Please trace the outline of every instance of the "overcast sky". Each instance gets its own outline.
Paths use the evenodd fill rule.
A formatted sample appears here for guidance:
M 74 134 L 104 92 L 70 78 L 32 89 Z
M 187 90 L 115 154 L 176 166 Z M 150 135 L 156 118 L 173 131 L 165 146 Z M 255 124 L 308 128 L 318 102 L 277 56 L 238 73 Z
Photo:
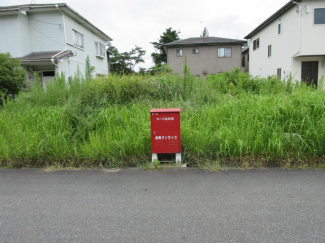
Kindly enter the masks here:
M 167 0 L 160 1 L 154 0 L 67 0 L 63 0 L 59 2 L 64 2 L 104 32 L 113 39 L 112 45 L 116 46 L 120 52 L 129 51 L 136 45 L 141 47 L 146 50 L 145 63 L 139 64 L 140 67 L 148 68 L 154 65 L 152 61 L 151 54 L 155 50 L 150 42 L 157 41 L 159 37 L 166 29 L 170 27 L 181 32 L 179 35 L 181 39 L 200 36 L 204 27 L 208 27 L 209 36 L 242 39 L 256 27 L 290 0 L 274 0 L 270 1 L 258 0 Z M 16 5 L 34 3 L 56 3 L 52 0 L 0 0 L 0 6 Z

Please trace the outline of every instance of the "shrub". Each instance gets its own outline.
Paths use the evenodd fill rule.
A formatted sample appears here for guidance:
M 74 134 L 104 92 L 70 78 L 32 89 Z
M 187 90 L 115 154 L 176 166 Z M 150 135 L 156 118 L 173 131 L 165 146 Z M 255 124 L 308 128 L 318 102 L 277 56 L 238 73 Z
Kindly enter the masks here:
M 12 58 L 10 54 L 8 53 L 0 53 L 0 103 L 1 105 L 3 99 L 5 99 L 9 96 L 13 96 L 18 94 L 22 89 L 26 88 L 26 85 L 24 80 L 26 74 L 22 67 L 20 66 L 20 62 L 17 58 Z

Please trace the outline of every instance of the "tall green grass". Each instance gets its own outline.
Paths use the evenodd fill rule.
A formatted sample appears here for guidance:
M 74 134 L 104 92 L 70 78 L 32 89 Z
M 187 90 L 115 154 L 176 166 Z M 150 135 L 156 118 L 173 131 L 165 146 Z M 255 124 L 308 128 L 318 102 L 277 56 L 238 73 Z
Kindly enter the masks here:
M 309 162 L 323 162 L 325 147 L 325 100 L 324 91 L 288 81 L 282 82 L 273 77 L 266 79 L 254 78 L 235 69 L 231 72 L 210 76 L 206 79 L 195 78 L 188 75 L 182 77 L 165 74 L 150 76 L 121 76 L 109 75 L 108 77 L 82 82 L 77 78 L 66 84 L 63 76 L 57 78 L 45 91 L 37 84 L 29 93 L 21 93 L 16 100 L 8 101 L 0 110 L 0 166 L 42 166 L 56 164 L 67 166 L 133 166 L 150 161 L 151 154 L 150 133 L 150 120 L 149 109 L 154 108 L 181 107 L 181 128 L 182 150 L 184 161 L 193 165 L 211 161 L 222 161 L 228 164 L 240 164 L 244 162 L 257 163 L 264 165 L 280 165 L 288 161 Z

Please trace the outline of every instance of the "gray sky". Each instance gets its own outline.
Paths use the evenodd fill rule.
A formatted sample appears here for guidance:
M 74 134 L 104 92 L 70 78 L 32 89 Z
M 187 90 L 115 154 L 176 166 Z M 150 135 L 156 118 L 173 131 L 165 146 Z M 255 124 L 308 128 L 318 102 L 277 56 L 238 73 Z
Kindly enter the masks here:
M 84 17 L 108 35 L 113 39 L 112 45 L 116 46 L 120 52 L 129 51 L 136 45 L 140 46 L 147 52 L 145 56 L 145 62 L 137 66 L 148 68 L 154 65 L 152 61 L 151 54 L 155 50 L 150 42 L 157 41 L 160 36 L 166 29 L 170 27 L 181 32 L 179 35 L 181 39 L 200 36 L 204 27 L 208 27 L 209 36 L 242 39 L 250 32 L 261 23 L 280 8 L 286 4 L 290 0 L 274 0 L 270 1 L 258 0 L 180 0 L 165 0 L 161 1 L 153 0 L 66 0 L 62 0 Z M 16 5 L 34 3 L 56 3 L 52 0 L 0 0 L 0 6 Z

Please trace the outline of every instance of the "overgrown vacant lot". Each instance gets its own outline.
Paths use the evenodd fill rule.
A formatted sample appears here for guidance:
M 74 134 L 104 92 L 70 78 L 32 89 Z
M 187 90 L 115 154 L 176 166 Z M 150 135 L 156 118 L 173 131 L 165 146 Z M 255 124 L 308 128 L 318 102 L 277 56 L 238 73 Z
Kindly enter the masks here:
M 198 165 L 218 163 L 230 166 L 311 166 L 324 167 L 325 137 L 325 96 L 323 90 L 294 84 L 289 81 L 283 83 L 272 77 L 267 79 L 253 78 L 236 70 L 222 74 L 210 76 L 206 79 L 193 78 L 185 69 L 184 78 L 167 74 L 152 76 L 111 76 L 81 82 L 76 78 L 66 85 L 62 76 L 44 91 L 38 85 L 29 92 L 20 94 L 15 101 L 8 101 L 0 110 L 0 166 L 6 167 L 24 166 L 45 166 L 56 165 L 77 167 L 82 166 L 96 167 L 125 166 L 135 166 L 149 162 L 151 157 L 150 124 L 149 109 L 154 108 L 181 108 L 181 135 L 183 160 L 191 165 Z

